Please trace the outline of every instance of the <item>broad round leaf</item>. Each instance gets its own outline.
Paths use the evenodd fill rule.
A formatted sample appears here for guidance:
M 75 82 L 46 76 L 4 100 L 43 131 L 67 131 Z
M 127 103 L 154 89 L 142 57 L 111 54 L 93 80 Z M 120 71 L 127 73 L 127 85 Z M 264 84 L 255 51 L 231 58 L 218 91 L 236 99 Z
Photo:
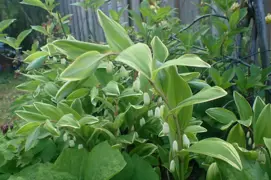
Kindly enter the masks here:
M 102 142 L 94 147 L 90 153 L 87 160 L 87 163 L 85 168 L 88 169 L 85 173 L 85 179 L 90 180 L 106 180 L 110 179 L 121 171 L 126 165 L 126 163 L 122 155 L 118 150 L 114 149 L 106 142 Z

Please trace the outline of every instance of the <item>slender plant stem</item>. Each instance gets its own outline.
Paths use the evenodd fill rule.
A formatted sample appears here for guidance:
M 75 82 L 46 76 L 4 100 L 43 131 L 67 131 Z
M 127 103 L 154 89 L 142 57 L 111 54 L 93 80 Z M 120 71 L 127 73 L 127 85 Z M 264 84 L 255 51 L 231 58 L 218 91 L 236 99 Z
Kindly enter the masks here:
M 180 33 L 190 28 L 191 27 L 197 22 L 205 18 L 212 17 L 216 17 L 224 19 L 229 20 L 226 16 L 224 16 L 216 14 L 208 14 L 201 16 L 193 21 L 191 24 L 184 28 L 179 31 Z
M 173 116 L 174 121 L 176 126 L 177 126 L 177 134 L 179 138 L 177 138 L 178 145 L 180 150 L 183 149 L 183 133 L 181 129 L 180 124 L 177 117 L 175 116 L 177 115 L 172 114 Z M 168 110 L 172 110 L 172 108 L 169 103 L 167 98 L 163 92 L 157 87 L 153 81 L 149 80 L 149 81 L 151 85 L 159 94 L 165 102 L 167 106 L 170 109 Z M 184 162 L 183 158 L 179 158 L 180 162 L 180 180 L 185 180 L 184 174 L 185 176 L 184 169 Z

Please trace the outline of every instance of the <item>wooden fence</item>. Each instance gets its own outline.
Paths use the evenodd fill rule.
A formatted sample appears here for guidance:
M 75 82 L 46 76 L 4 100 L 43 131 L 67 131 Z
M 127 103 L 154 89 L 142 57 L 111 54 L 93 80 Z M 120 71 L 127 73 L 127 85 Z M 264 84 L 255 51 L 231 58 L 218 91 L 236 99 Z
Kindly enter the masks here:
M 105 40 L 103 32 L 98 22 L 96 13 L 93 10 L 89 9 L 86 11 L 82 8 L 77 6 L 73 6 L 69 4 L 82 1 L 84 0 L 58 0 L 60 4 L 60 12 L 64 15 L 73 14 L 71 25 L 71 31 L 75 38 L 80 40 L 87 41 L 91 39 L 97 42 L 104 42 Z M 177 9 L 177 14 L 183 23 L 189 23 L 193 21 L 199 13 L 198 9 L 195 4 L 199 4 L 202 0 L 163 0 L 162 3 L 165 6 L 170 6 Z M 139 6 L 141 0 L 111 0 L 106 3 L 100 8 L 105 14 L 109 15 L 109 10 L 118 10 L 122 8 L 127 6 L 131 9 L 137 11 L 139 14 Z M 265 9 L 266 15 L 269 11 L 271 14 L 271 0 L 264 0 L 265 5 Z M 121 18 L 121 23 L 128 23 L 128 25 L 133 25 L 129 23 L 128 11 L 126 11 Z M 271 43 L 271 25 L 268 25 L 268 32 L 269 46 Z
M 71 25 L 71 32 L 77 39 L 86 41 L 90 39 L 100 42 L 104 42 L 105 41 L 104 37 L 103 32 L 97 20 L 97 16 L 93 10 L 89 9 L 86 11 L 82 8 L 77 6 L 69 5 L 76 2 L 84 1 L 82 0 L 58 0 L 60 4 L 60 11 L 63 15 L 66 14 L 73 14 Z M 162 4 L 165 6 L 170 6 L 174 8 L 179 9 L 178 15 L 184 23 L 188 23 L 192 21 L 198 14 L 198 10 L 195 5 L 201 1 L 199 0 L 163 0 Z M 123 7 L 127 6 L 131 9 L 136 11 L 139 13 L 140 0 L 111 0 L 103 5 L 100 9 L 106 14 L 109 15 L 109 10 L 119 10 Z M 128 23 L 130 26 L 129 21 L 128 12 L 126 11 L 121 18 L 121 23 Z

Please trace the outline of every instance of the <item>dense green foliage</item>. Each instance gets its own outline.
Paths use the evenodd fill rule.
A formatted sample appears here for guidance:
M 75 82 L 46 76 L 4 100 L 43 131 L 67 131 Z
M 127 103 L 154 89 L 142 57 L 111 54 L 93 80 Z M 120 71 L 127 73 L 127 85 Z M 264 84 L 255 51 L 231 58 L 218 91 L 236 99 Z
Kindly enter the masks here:
M 268 180 L 271 175 L 270 161 L 271 139 L 270 127 L 271 107 L 264 99 L 264 90 L 270 88 L 264 84 L 270 72 L 241 57 L 250 57 L 246 43 L 239 49 L 235 43 L 235 36 L 242 33 L 242 41 L 247 41 L 251 28 L 243 28 L 238 26 L 246 14 L 246 8 L 232 7 L 233 1 L 215 1 L 217 6 L 226 15 L 221 18 L 215 17 L 211 18 L 212 26 L 206 24 L 206 18 L 201 21 L 202 25 L 196 32 L 187 26 L 179 25 L 179 20 L 172 16 L 173 10 L 168 7 L 160 7 L 153 1 L 143 1 L 140 9 L 142 16 L 130 11 L 138 31 L 130 30 L 134 27 L 123 27 L 118 23 L 121 12 L 110 12 L 112 19 L 97 9 L 98 20 L 105 33 L 107 44 L 102 44 L 78 41 L 69 32 L 67 24 L 69 16 L 62 17 L 54 10 L 57 4 L 52 0 L 46 0 L 44 4 L 39 0 L 22 0 L 22 4 L 39 7 L 47 11 L 52 21 L 45 26 L 32 26 L 30 30 L 23 31 L 17 38 L 11 38 L 6 35 L 0 35 L 0 41 L 8 44 L 16 50 L 20 48 L 22 40 L 33 30 L 39 32 L 47 39 L 47 43 L 40 47 L 35 43 L 31 50 L 24 52 L 26 67 L 21 73 L 30 80 L 16 87 L 26 93 L 14 102 L 16 114 L 21 120 L 15 122 L 15 127 L 2 135 L 0 139 L 0 178 L 4 180 L 64 179 L 77 180 L 135 180 L 178 179 L 182 180 L 191 178 L 212 180 L 229 179 Z M 74 4 L 87 8 L 96 8 L 105 1 L 88 1 L 84 3 Z M 7 20 L 2 22 L 0 32 L 15 21 Z M 200 7 L 204 15 L 210 7 L 203 3 Z M 241 51 L 239 56 L 234 55 L 237 49 Z

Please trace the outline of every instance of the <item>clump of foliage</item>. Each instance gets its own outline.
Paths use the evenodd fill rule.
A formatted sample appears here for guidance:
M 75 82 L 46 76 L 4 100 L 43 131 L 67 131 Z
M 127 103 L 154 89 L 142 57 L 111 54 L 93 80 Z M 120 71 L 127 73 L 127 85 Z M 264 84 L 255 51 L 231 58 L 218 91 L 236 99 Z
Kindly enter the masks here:
M 211 36 L 210 28 L 203 26 L 198 32 L 186 32 L 191 25 L 177 32 L 176 21 L 164 22 L 163 17 L 170 18 L 171 8 L 161 8 L 153 2 L 143 1 L 141 10 L 143 19 L 131 12 L 140 32 L 129 34 L 125 28 L 98 9 L 97 14 L 99 22 L 104 31 L 107 42 L 105 45 L 79 41 L 70 35 L 67 26 L 69 16 L 63 17 L 53 11 L 57 4 L 52 0 L 48 0 L 43 3 L 38 0 L 33 1 L 23 0 L 23 4 L 35 6 L 45 9 L 48 13 L 52 22 L 43 26 L 32 26 L 33 29 L 43 34 L 48 42 L 43 46 L 24 53 L 28 56 L 23 60 L 27 65 L 23 75 L 31 79 L 16 87 L 27 93 L 15 101 L 17 108 L 16 114 L 22 120 L 16 122 L 15 128 L 0 137 L 0 178 L 9 180 L 18 179 L 57 179 L 114 180 L 146 179 L 150 180 L 163 179 L 188 179 L 198 174 L 196 178 L 217 179 L 267 179 L 271 176 L 270 161 L 270 148 L 271 135 L 268 130 L 269 118 L 271 114 L 270 104 L 266 104 L 260 96 L 256 97 L 252 105 L 245 98 L 249 94 L 264 90 L 268 73 L 260 73 L 262 84 L 252 90 L 248 84 L 259 78 L 257 72 L 263 70 L 238 59 L 230 56 L 235 49 L 232 46 L 235 35 L 248 32 L 248 28 L 239 28 L 238 24 L 243 17 L 243 9 L 238 9 L 233 12 L 223 5 L 218 3 L 227 13 L 225 19 L 230 21 L 228 26 L 216 20 L 218 36 Z M 221 130 L 224 137 L 211 133 L 214 129 Z M 8 37 L 2 36 L 6 43 L 10 43 Z M 15 50 L 21 44 L 15 43 Z

